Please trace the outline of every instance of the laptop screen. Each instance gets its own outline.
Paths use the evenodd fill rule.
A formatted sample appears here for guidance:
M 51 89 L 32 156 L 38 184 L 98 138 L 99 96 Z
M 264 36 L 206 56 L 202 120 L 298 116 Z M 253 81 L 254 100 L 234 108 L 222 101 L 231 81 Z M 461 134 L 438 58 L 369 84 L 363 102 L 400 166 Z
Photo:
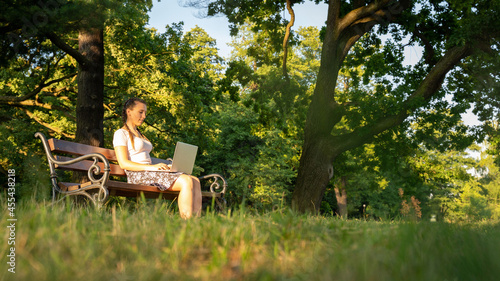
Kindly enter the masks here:
M 188 174 L 192 173 L 196 157 L 198 148 L 197 146 L 181 142 L 177 142 L 173 158 L 172 166 L 170 171 L 175 172 L 182 172 Z

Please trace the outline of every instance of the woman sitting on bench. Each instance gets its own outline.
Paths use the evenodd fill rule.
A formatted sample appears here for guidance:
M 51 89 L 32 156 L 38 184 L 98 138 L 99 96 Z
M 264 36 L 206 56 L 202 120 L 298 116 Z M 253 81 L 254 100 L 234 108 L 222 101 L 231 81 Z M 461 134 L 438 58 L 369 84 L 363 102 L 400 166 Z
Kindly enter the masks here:
M 169 172 L 170 166 L 164 163 L 155 164 L 153 165 L 149 154 L 152 149 L 152 144 L 137 128 L 143 123 L 146 116 L 147 108 L 145 101 L 138 98 L 131 98 L 126 101 L 122 111 L 123 127 L 114 133 L 113 144 L 117 159 L 121 168 L 125 170 L 128 183 L 144 184 L 157 186 L 161 190 L 168 190 L 179 191 L 178 202 L 179 210 L 182 217 L 187 219 L 194 215 L 199 217 L 201 210 L 201 189 L 199 180 L 195 177 L 179 172 Z

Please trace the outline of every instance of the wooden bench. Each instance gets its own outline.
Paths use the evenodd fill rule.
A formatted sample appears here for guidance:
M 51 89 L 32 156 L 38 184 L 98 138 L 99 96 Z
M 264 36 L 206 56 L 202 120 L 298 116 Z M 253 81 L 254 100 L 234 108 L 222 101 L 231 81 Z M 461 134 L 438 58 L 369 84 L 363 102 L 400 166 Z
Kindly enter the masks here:
M 147 198 L 156 198 L 160 197 L 171 200 L 176 199 L 179 193 L 178 191 L 160 191 L 157 187 L 148 185 L 132 184 L 118 180 L 111 180 L 109 176 L 114 176 L 118 179 L 126 178 L 125 172 L 120 167 L 117 162 L 114 150 L 71 142 L 52 138 L 48 140 L 42 133 L 38 132 L 34 136 L 40 138 L 47 156 L 49 164 L 52 187 L 52 193 L 53 203 L 59 197 L 61 201 L 64 197 L 71 196 L 82 195 L 89 199 L 95 205 L 99 207 L 106 203 L 111 196 L 137 197 L 143 195 Z M 224 196 L 227 186 L 225 179 L 220 174 L 211 174 L 204 176 L 198 178 L 204 182 L 208 181 L 210 191 L 202 191 L 202 197 L 204 201 L 213 200 L 217 209 L 222 210 L 226 207 L 226 202 Z M 87 172 L 88 181 L 81 183 L 61 182 L 57 173 L 58 169 L 63 170 Z M 152 158 L 153 165 L 161 162 L 170 163 L 170 160 L 165 160 L 156 158 Z

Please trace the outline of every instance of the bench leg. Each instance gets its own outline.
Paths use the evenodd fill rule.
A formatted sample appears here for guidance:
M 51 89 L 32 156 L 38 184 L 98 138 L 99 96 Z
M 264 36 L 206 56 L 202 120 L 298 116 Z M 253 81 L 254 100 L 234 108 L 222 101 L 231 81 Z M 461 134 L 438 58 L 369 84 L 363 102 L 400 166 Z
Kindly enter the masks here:
M 208 206 L 213 211 L 217 213 L 224 213 L 228 210 L 226 210 L 227 206 L 227 202 L 225 198 L 223 197 L 203 197 L 203 205 L 202 210 L 206 210 Z
M 58 203 L 66 198 L 66 197 L 75 196 L 74 198 L 79 198 L 76 196 L 82 196 L 90 200 L 95 207 L 98 208 L 102 207 L 106 202 L 109 197 L 109 192 L 106 187 L 100 185 L 92 184 L 74 184 L 70 185 L 66 183 L 59 182 L 53 189 L 53 193 L 52 204 Z M 60 198 L 56 200 L 57 197 L 61 197 Z

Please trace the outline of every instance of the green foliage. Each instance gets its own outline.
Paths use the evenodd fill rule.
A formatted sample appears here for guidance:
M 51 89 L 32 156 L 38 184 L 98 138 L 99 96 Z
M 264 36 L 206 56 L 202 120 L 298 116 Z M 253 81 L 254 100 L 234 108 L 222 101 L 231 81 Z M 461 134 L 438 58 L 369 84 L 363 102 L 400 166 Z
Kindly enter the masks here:
M 477 172 L 480 177 L 479 183 L 481 184 L 480 192 L 486 195 L 482 199 L 485 197 L 487 201 L 489 210 L 491 210 L 493 219 L 496 219 L 500 217 L 500 171 L 499 166 L 494 162 L 498 159 L 498 155 L 493 155 L 483 152 L 482 151 L 480 160 L 477 167 Z M 485 147 L 488 149 L 488 146 Z
M 249 25 L 245 25 L 232 44 L 234 50 L 224 77 L 219 84 L 229 99 L 222 101 L 220 108 L 207 123 L 216 124 L 214 134 L 218 137 L 215 142 L 217 149 L 210 152 L 207 157 L 211 159 L 211 171 L 223 171 L 234 188 L 231 192 L 232 200 L 239 203 L 244 201 L 258 210 L 274 208 L 287 203 L 295 181 L 302 135 L 302 125 L 305 121 L 306 109 L 312 91 L 315 74 L 319 66 L 320 44 L 316 38 L 318 31 L 315 27 L 299 29 L 298 35 L 304 42 L 290 49 L 289 72 L 291 80 L 284 79 L 281 70 L 275 67 L 280 58 L 271 45 L 266 43 L 268 37 L 265 32 L 254 33 Z
M 438 215 L 438 219 L 443 219 L 451 221 L 472 221 L 486 219 L 491 217 L 490 207 L 487 203 L 487 194 L 472 173 L 478 162 L 465 153 L 459 153 L 455 151 L 443 152 L 433 151 L 425 152 L 424 150 L 424 154 L 418 154 L 412 161 L 415 168 L 430 189 L 429 211 L 434 214 Z
M 267 209 L 286 204 L 286 199 L 295 176 L 293 169 L 297 164 L 297 150 L 299 146 L 291 140 L 284 137 L 281 131 L 264 129 L 258 122 L 258 117 L 256 113 L 242 105 L 227 103 L 215 114 L 211 116 L 211 124 L 218 129 L 210 134 L 215 137 L 210 143 L 205 158 L 208 163 L 204 165 L 206 173 L 220 173 L 228 180 L 230 188 L 228 197 L 234 205 L 244 201 L 258 210 Z
M 217 130 L 208 134 L 215 137 L 210 145 L 208 156 L 210 160 L 207 171 L 209 173 L 213 172 L 220 173 L 229 181 L 231 186 L 229 195 L 231 199 L 240 202 L 246 198 L 250 197 L 252 187 L 255 179 L 252 174 L 248 172 L 258 161 L 259 152 L 258 147 L 262 142 L 260 138 L 254 135 L 257 118 L 256 114 L 245 107 L 230 103 L 222 106 L 217 115 L 213 116 L 211 122 Z
M 271 208 L 282 207 L 288 204 L 287 199 L 291 193 L 296 174 L 293 168 L 298 166 L 298 153 L 299 145 L 298 141 L 288 138 L 278 129 L 273 131 L 259 131 L 259 134 L 264 141 L 260 147 L 260 151 L 258 160 L 250 171 L 255 178 L 254 190 L 252 196 L 253 201 L 265 207 L 273 206 Z
M 456 221 L 472 221 L 492 218 L 492 211 L 497 209 L 495 191 L 490 193 L 488 189 L 496 190 L 495 183 L 488 187 L 483 184 L 490 175 L 495 178 L 495 169 L 484 167 L 480 169 L 485 173 L 480 177 L 475 177 L 473 171 L 481 164 L 466 152 L 462 152 L 464 143 L 468 144 L 468 139 L 464 131 L 454 131 L 444 134 L 434 129 L 432 124 L 417 122 L 411 125 L 407 133 L 395 131 L 381 135 L 373 145 L 366 145 L 362 148 L 352 150 L 339 157 L 335 167 L 335 180 L 342 176 L 348 177 L 347 194 L 348 209 L 350 217 L 371 217 L 383 219 L 392 219 L 404 217 L 403 204 L 413 208 L 412 202 L 417 202 L 422 214 L 421 218 L 427 220 L 434 214 L 439 220 Z M 328 185 L 325 198 L 329 206 L 336 206 L 336 201 L 333 186 Z M 418 134 L 411 139 L 406 139 L 409 133 Z M 482 161 L 490 167 L 493 158 L 489 156 L 490 162 Z M 397 193 L 401 188 L 404 198 Z M 328 207 L 322 212 L 329 213 Z
M 500 157 L 497 155 L 500 155 L 500 131 L 499 122 L 497 118 L 497 121 L 486 122 L 485 125 L 487 131 L 488 137 L 488 141 L 490 144 L 488 148 L 488 154 L 493 156 L 494 157 L 494 161 L 498 168 L 499 166 L 500 168 Z
M 450 210 L 450 216 L 447 216 L 452 220 L 457 220 L 470 222 L 477 221 L 485 220 L 490 218 L 492 214 L 491 209 L 488 203 L 488 199 L 486 195 L 484 190 L 480 187 L 478 183 L 467 183 L 457 199 L 456 206 L 457 211 L 454 210 Z

